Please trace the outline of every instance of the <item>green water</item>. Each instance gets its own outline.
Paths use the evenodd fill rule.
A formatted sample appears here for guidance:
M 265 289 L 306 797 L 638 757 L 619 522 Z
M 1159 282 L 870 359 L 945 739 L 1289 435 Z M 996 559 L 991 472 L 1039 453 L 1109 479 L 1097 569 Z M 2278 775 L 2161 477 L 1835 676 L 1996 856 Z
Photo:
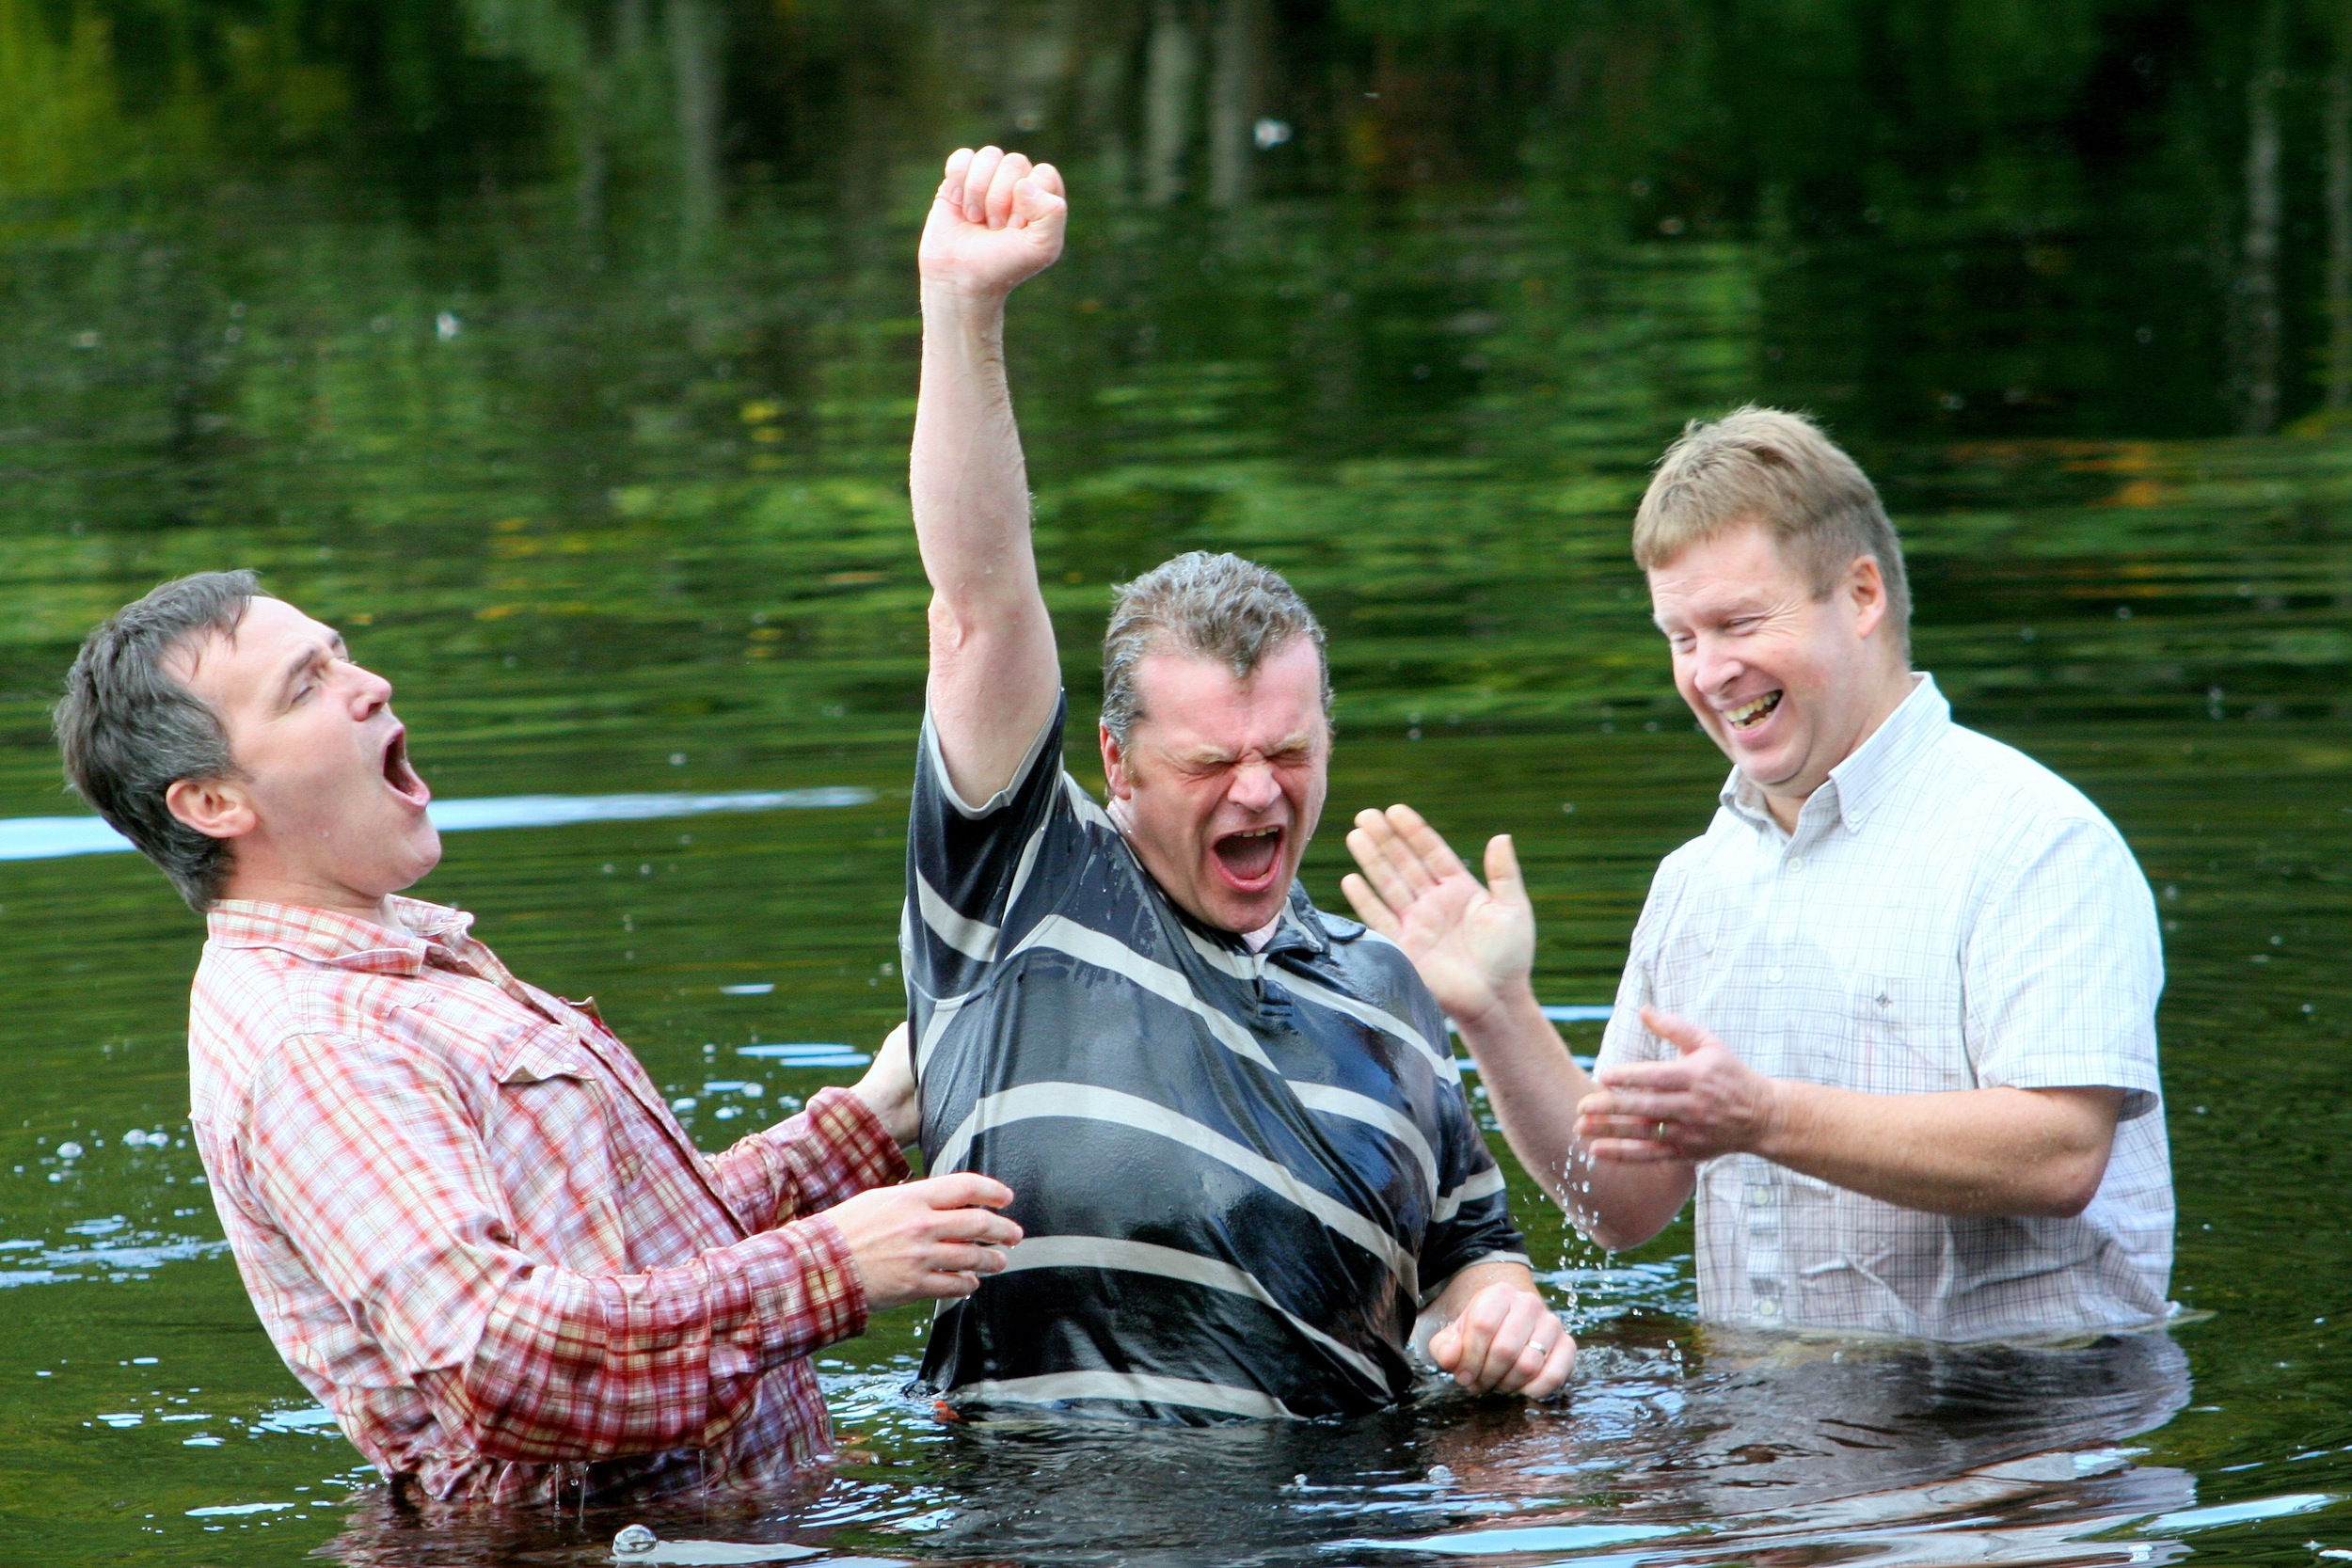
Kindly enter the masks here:
M 874 1041 L 900 1011 L 895 947 L 906 776 L 921 691 L 924 594 L 902 489 L 914 381 L 913 239 L 938 155 L 960 141 L 1011 140 L 1064 163 L 1078 204 L 1071 256 L 1017 303 L 1012 364 L 1072 690 L 1089 693 L 1106 584 L 1184 546 L 1233 546 L 1287 570 L 1329 622 L 1340 706 L 1331 810 L 1411 799 L 1459 841 L 1516 832 L 1543 917 L 1545 998 L 1605 1001 L 1651 867 L 1706 822 L 1723 766 L 1677 705 L 1624 539 L 1647 463 L 1685 419 L 1752 398 L 1819 410 L 1878 475 L 1913 553 L 1918 650 L 1967 721 L 2023 746 L 2085 787 L 2124 829 L 2161 898 L 2171 976 L 2161 1022 L 2182 1218 L 2174 1294 L 2192 1316 L 2157 1345 L 1935 1356 L 1733 1343 L 1693 1329 L 1685 1226 L 1625 1259 L 1585 1247 L 1509 1168 L 1538 1260 L 1589 1347 L 1572 1400 L 1538 1413 L 1438 1398 L 1358 1427 L 1183 1434 L 941 1429 L 898 1388 L 919 1359 L 921 1315 L 896 1313 L 824 1361 L 852 1460 L 804 1494 L 658 1522 L 664 1533 L 812 1541 L 848 1554 L 1004 1560 L 1359 1561 L 1391 1543 L 1474 1528 L 1513 1561 L 2316 1561 L 2307 1543 L 2352 1547 L 2345 941 L 2352 936 L 2352 437 L 2328 416 L 2327 97 L 2333 9 L 2237 3 L 1512 4 L 1505 0 L 915 6 L 697 0 L 0 0 L 0 817 L 64 812 L 42 712 L 82 631 L 155 579 L 198 567 L 252 564 L 395 681 L 418 760 L 442 798 L 864 786 L 869 806 L 458 835 L 423 894 L 462 902 L 520 973 L 601 1006 L 714 1148 L 843 1072 L 735 1056 L 753 1041 Z M 0 863 L 0 1559 L 11 1562 L 594 1562 L 626 1515 L 423 1523 L 390 1516 L 258 1331 L 185 1143 L 184 1001 L 199 928 L 141 862 L 111 856 Z M 2021 1479 L 1985 1465 L 2122 1445 L 2122 1454 Z M 1305 876 L 1331 905 L 1344 851 L 1327 832 Z M 2247 260 L 2273 179 L 2275 260 Z

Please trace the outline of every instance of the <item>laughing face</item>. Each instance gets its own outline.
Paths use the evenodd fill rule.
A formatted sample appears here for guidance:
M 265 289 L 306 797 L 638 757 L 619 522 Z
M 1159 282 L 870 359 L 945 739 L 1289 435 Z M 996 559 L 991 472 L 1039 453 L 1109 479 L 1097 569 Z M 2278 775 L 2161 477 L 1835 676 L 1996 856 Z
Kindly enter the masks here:
M 170 672 L 188 690 L 207 703 L 224 724 L 239 776 L 224 780 L 183 780 L 167 798 L 175 814 L 203 832 L 234 841 L 228 896 L 290 902 L 374 916 L 387 895 L 411 885 L 437 863 L 440 840 L 425 811 L 432 794 L 408 760 L 405 731 L 390 711 L 390 683 L 352 662 L 340 634 L 280 600 L 256 596 L 231 636 L 212 635 L 180 652 Z
M 1274 650 L 1246 680 L 1216 660 L 1154 652 L 1139 661 L 1136 676 L 1142 712 L 1123 750 L 1106 731 L 1100 737 L 1109 787 L 1120 822 L 1144 866 L 1180 907 L 1207 925 L 1234 933 L 1257 930 L 1280 914 L 1326 798 L 1330 736 L 1322 703 L 1323 670 L 1315 645 L 1301 637 Z
M 1744 526 L 1689 547 L 1648 574 L 1655 621 L 1670 642 L 1676 684 L 1707 733 L 1764 796 L 1777 820 L 1792 828 L 1802 804 L 1909 693 L 1911 684 L 1899 630 L 1889 623 L 1884 585 L 1875 558 L 1860 556 L 1826 594 L 1818 595 L 1806 575 L 1788 559 L 1766 528 Z

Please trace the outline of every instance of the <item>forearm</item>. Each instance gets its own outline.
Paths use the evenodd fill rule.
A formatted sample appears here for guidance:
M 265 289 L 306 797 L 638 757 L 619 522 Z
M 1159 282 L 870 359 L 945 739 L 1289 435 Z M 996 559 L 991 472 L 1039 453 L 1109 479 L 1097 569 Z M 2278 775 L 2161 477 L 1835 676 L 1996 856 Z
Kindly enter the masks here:
M 705 1254 L 691 1263 L 641 1275 L 595 1276 L 543 1267 L 515 1269 L 490 1307 L 475 1353 L 463 1367 L 419 1373 L 418 1381 L 452 1430 L 487 1458 L 529 1462 L 583 1461 L 710 1445 L 742 1418 L 766 1371 L 860 1332 L 866 1318 L 865 1293 L 838 1230 L 820 1216 Z
M 1051 626 L 1040 588 L 1031 540 L 1027 482 L 1003 361 L 1004 298 L 931 281 L 923 288 L 924 341 L 910 483 L 919 549 L 935 595 L 930 609 L 931 706 L 953 784 L 970 800 L 983 799 L 1004 784 L 1057 700 L 1060 681 Z
M 802 1113 L 740 1141 L 710 1161 L 723 1190 L 739 1214 L 757 1228 L 767 1228 L 826 1210 L 854 1194 L 904 1180 L 910 1170 L 890 1127 L 855 1090 L 831 1086 L 818 1092 Z
M 1545 1017 L 1531 987 L 1512 987 L 1484 1014 L 1455 1021 L 1479 1069 L 1488 1101 L 1515 1153 L 1585 1234 L 1614 1251 L 1639 1245 L 1664 1228 L 1690 1196 L 1693 1179 L 1687 1164 L 1639 1166 L 1592 1161 L 1576 1138 L 1578 1104 L 1597 1087 L 1593 1079 L 1575 1060 L 1558 1032 Z
M 1950 1216 L 2071 1217 L 2089 1204 L 2104 1175 L 2123 1091 L 2105 1088 L 2026 1089 L 2001 1087 L 1931 1094 L 1879 1095 L 1775 1079 L 1773 1116 L 1755 1152 L 1800 1173 L 1903 1208 Z

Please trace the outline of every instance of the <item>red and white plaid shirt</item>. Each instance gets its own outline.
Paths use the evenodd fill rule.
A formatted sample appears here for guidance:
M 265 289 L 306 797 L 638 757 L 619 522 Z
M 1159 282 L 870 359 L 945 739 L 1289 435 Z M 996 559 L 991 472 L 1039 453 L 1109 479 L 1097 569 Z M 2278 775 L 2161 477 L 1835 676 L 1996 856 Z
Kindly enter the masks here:
M 393 898 L 394 927 L 316 909 L 244 901 L 216 905 L 191 1001 L 192 1124 L 227 1235 L 261 1318 L 287 1364 L 385 1475 L 435 1497 L 522 1500 L 648 1483 L 757 1481 L 829 1454 L 831 1430 L 808 1355 L 864 1328 L 866 1295 L 839 1230 L 818 1211 L 907 1174 L 890 1133 L 854 1094 L 825 1089 L 803 1114 L 709 1157 L 697 1151 L 642 1066 L 592 1011 L 519 982 L 469 930 L 472 916 L 421 901 Z

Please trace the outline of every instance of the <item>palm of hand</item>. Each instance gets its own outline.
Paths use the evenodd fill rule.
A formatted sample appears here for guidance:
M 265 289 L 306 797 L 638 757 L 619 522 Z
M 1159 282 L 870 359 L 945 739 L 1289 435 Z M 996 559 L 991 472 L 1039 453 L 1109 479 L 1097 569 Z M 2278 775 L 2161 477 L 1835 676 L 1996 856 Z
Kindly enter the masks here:
M 1531 911 L 1497 897 L 1466 870 L 1459 870 L 1427 886 L 1400 911 L 1397 940 L 1443 1007 L 1456 1014 L 1488 1006 L 1502 984 L 1514 974 L 1524 974 L 1531 965 L 1534 946 Z

